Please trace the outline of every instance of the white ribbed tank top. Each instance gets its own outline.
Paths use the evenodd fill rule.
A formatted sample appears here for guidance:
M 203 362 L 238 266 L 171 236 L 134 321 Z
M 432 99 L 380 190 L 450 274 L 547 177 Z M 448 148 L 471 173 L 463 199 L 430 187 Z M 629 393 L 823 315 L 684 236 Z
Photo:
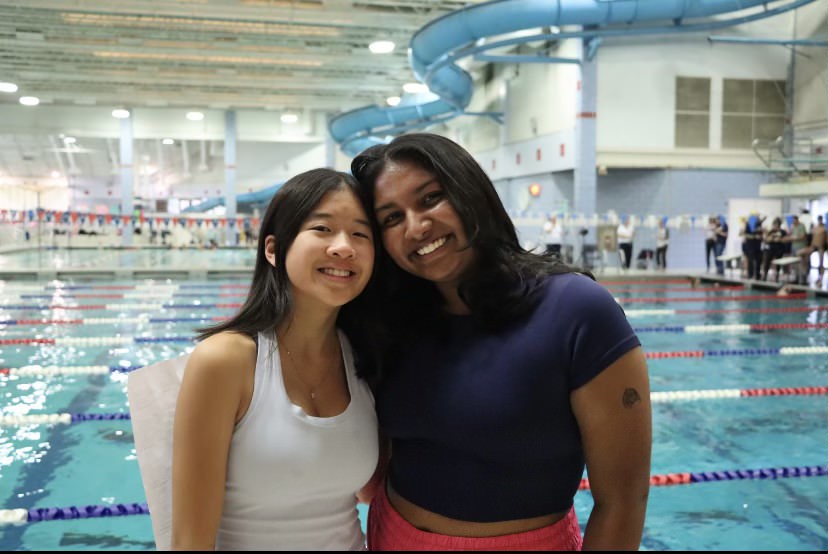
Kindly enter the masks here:
M 346 337 L 340 332 L 339 337 L 351 400 L 345 411 L 337 416 L 325 418 L 310 416 L 291 402 L 285 390 L 275 336 L 273 331 L 259 334 L 253 396 L 248 411 L 235 427 L 230 446 L 223 512 L 216 543 L 217 550 L 364 550 L 364 539 L 357 513 L 355 495 L 371 477 L 378 462 L 378 438 L 373 396 L 367 385 L 356 376 L 351 349 Z

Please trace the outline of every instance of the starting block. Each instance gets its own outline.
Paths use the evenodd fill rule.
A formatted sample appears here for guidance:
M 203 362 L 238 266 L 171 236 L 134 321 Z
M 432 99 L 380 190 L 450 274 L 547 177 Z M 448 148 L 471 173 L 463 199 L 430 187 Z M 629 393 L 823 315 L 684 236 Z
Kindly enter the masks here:
M 724 255 L 717 256 L 715 260 L 722 262 L 725 268 L 731 270 L 731 272 L 736 269 L 740 269 L 740 262 L 742 258 L 742 254 L 722 254 Z M 732 262 L 736 262 L 735 264 Z
M 788 267 L 793 266 L 794 270 L 794 277 L 796 282 L 799 283 L 799 271 L 801 260 L 798 256 L 788 256 L 773 260 L 772 263 L 776 268 L 776 282 L 779 282 L 779 276 L 783 269 Z

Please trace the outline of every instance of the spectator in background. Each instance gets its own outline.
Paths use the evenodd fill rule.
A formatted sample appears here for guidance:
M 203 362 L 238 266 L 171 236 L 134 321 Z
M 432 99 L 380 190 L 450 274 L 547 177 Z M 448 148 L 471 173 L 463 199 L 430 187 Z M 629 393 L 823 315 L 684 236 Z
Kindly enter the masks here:
M 617 228 L 617 242 L 619 248 L 623 254 L 623 266 L 625 269 L 629 269 L 631 264 L 633 248 L 633 239 L 635 230 L 628 216 L 624 216 Z
M 818 274 L 821 280 L 824 273 L 824 257 L 826 249 L 828 246 L 828 238 L 824 221 L 822 215 L 818 215 L 816 224 L 813 225 L 811 231 L 811 240 L 810 245 L 797 251 L 796 255 L 800 257 L 802 261 L 802 272 L 806 278 L 810 268 L 810 259 L 813 252 L 818 252 L 819 256 L 818 263 Z
M 545 250 L 547 254 L 554 254 L 560 257 L 561 253 L 563 238 L 563 228 L 556 215 L 553 214 L 548 216 L 543 226 L 542 240 L 545 245 Z
M 707 225 L 705 232 L 705 252 L 706 268 L 709 272 L 711 264 L 711 256 L 715 265 L 716 260 L 715 247 L 716 249 L 716 229 L 718 225 L 716 217 L 710 216 Z
M 801 209 L 799 219 L 801 223 L 802 223 L 806 230 L 806 246 L 811 244 L 812 240 L 812 236 L 813 224 L 810 212 L 808 209 Z
M 723 262 L 717 258 L 724 253 L 727 241 L 729 229 L 725 218 L 722 214 L 718 216 L 717 225 L 715 230 L 716 242 L 715 250 L 717 274 L 720 275 L 724 275 L 724 262 Z
M 800 221 L 799 216 L 793 215 L 790 220 L 788 234 L 786 238 L 786 242 L 790 242 L 791 249 L 787 252 L 794 255 L 800 250 L 810 245 L 807 241 L 807 230 L 804 224 Z
M 666 256 L 669 240 L 669 231 L 666 225 L 667 221 L 667 217 L 663 217 L 659 222 L 656 239 L 656 265 L 657 269 L 666 270 Z
M 763 236 L 762 222 L 765 220 L 753 212 L 746 220 L 743 233 L 743 250 L 746 260 L 746 266 L 747 278 L 756 280 L 760 279 L 760 271 L 762 260 L 762 253 L 761 249 Z
M 245 240 L 245 244 L 248 246 L 254 245 L 257 238 L 253 232 L 250 218 L 246 217 L 243 221 L 243 228 Z
M 781 227 L 782 220 L 779 216 L 772 220 L 771 228 L 766 231 L 764 235 L 763 251 L 762 279 L 767 280 L 771 262 L 784 256 L 787 245 L 784 240 L 788 233 Z M 781 269 L 777 270 L 777 281 L 778 279 L 778 273 Z

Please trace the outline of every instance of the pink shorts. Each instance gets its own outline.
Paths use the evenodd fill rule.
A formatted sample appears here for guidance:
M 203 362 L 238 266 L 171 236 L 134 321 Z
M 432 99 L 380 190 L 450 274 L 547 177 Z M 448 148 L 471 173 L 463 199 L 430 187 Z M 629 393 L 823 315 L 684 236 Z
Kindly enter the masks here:
M 406 521 L 390 503 L 384 486 L 380 486 L 377 491 L 370 505 L 367 521 L 367 549 L 376 551 L 391 550 L 490 550 L 495 551 L 546 550 L 577 551 L 581 550 L 582 540 L 574 506 L 564 518 L 551 525 L 526 532 L 492 537 L 474 538 L 443 535 L 419 530 Z

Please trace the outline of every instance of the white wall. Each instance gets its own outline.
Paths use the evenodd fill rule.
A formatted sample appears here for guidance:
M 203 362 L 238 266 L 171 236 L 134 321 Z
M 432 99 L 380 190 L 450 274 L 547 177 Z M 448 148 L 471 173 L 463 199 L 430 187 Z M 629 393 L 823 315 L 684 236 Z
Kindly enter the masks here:
M 721 148 L 722 91 L 724 79 L 785 80 L 787 75 L 788 51 L 778 46 L 747 45 L 718 43 L 708 44 L 701 36 L 674 38 L 668 43 L 645 44 L 641 43 L 602 47 L 598 56 L 599 71 L 597 132 L 598 164 L 625 167 L 669 166 L 734 167 L 760 167 L 761 163 L 750 150 L 725 150 Z M 675 148 L 675 83 L 678 76 L 711 78 L 711 147 L 707 149 Z
M 688 167 L 758 169 L 764 166 L 750 149 L 725 149 L 721 147 L 722 90 L 724 79 L 786 80 L 788 72 L 789 49 L 778 45 L 709 43 L 708 34 L 670 35 L 605 40 L 598 50 L 597 164 L 612 167 Z M 448 134 L 485 160 L 496 159 L 497 178 L 526 174 L 531 171 L 510 162 L 516 146 L 546 136 L 550 144 L 561 133 L 574 129 L 578 80 L 577 67 L 567 64 L 521 64 L 499 64 L 495 81 L 485 85 L 478 83 L 470 110 L 478 111 L 494 104 L 492 92 L 498 90 L 507 114 L 498 139 L 491 120 L 480 118 L 459 118 L 450 123 Z M 678 76 L 711 78 L 710 149 L 675 149 L 675 83 Z M 815 135 L 828 141 L 828 100 L 826 96 L 826 60 L 824 48 L 808 48 L 811 58 L 797 57 L 797 91 L 795 97 L 795 123 L 802 125 L 809 121 Z M 794 32 L 793 14 L 719 32 L 724 35 L 790 38 Z M 575 41 L 564 41 L 554 56 L 575 57 Z M 814 7 L 812 14 L 824 23 L 828 15 L 828 0 L 820 0 L 817 4 L 827 9 L 823 12 Z M 805 32 L 801 23 L 795 33 Z M 488 172 L 494 168 L 483 163 Z
M 495 149 L 476 153 L 475 158 L 493 180 L 512 178 L 573 169 L 574 165 L 574 129 L 570 128 L 560 131 L 520 141 L 511 142 Z
M 530 63 L 517 66 L 516 76 L 510 81 L 507 106 L 506 139 L 507 143 L 524 141 L 540 135 L 546 135 L 568 130 L 574 127 L 575 123 L 577 87 L 579 73 L 577 65 L 564 63 L 558 64 Z M 577 58 L 577 43 L 573 41 L 564 41 L 554 54 L 556 57 Z

